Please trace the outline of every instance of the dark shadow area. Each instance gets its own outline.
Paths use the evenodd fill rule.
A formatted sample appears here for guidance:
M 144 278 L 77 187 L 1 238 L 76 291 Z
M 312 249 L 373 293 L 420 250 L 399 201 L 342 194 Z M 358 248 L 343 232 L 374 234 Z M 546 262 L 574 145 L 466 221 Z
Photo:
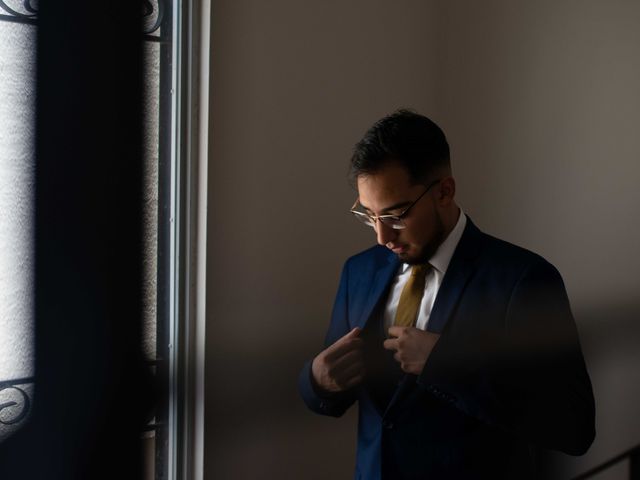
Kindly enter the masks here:
M 41 2 L 38 10 L 36 192 L 36 270 L 35 274 L 36 360 L 35 393 L 31 418 L 26 427 L 0 446 L 0 474 L 3 479 L 141 479 L 140 433 L 151 399 L 148 378 L 145 374 L 140 347 L 141 285 L 141 71 L 141 30 L 139 9 L 119 7 L 112 3 L 69 1 Z
M 214 472 L 221 478 L 249 478 L 264 474 L 265 478 L 292 478 L 304 472 L 314 472 L 308 479 L 351 475 L 355 458 L 357 407 L 353 407 L 343 418 L 319 417 L 306 409 L 296 389 L 297 375 L 302 364 L 316 352 L 321 342 L 319 337 L 316 342 L 301 342 L 286 351 L 266 353 L 262 351 L 246 352 L 235 357 L 232 364 L 222 348 L 213 354 L 215 369 L 208 374 L 223 386 L 209 403 L 211 421 L 217 438 L 210 440 L 211 454 L 218 458 Z M 627 443 L 640 443 L 639 412 L 636 399 L 640 397 L 640 382 L 633 381 L 640 369 L 640 324 L 636 321 L 640 314 L 640 307 L 629 304 L 601 306 L 588 312 L 575 311 L 582 346 L 593 385 L 596 402 L 597 430 L 595 442 L 585 456 L 575 457 L 557 452 L 542 450 L 536 452 L 540 469 L 539 478 L 547 480 L 567 480 L 609 460 L 625 450 Z M 614 476 L 627 467 L 623 462 L 594 478 L 625 478 Z M 327 454 L 332 460 L 329 465 L 321 460 Z M 288 462 L 277 461 L 286 457 Z M 317 453 L 321 448 L 323 455 Z
M 595 307 L 590 311 L 575 311 L 575 316 L 579 323 L 581 343 L 593 386 L 596 405 L 596 439 L 585 455 L 576 457 L 554 451 L 540 450 L 536 452 L 540 469 L 539 478 L 547 480 L 567 480 L 577 477 L 614 459 L 640 443 L 640 408 L 637 401 L 640 396 L 640 326 L 637 320 L 640 316 L 640 306 L 629 303 Z M 629 478 L 629 458 L 625 457 L 590 477 L 599 480 L 619 480 Z

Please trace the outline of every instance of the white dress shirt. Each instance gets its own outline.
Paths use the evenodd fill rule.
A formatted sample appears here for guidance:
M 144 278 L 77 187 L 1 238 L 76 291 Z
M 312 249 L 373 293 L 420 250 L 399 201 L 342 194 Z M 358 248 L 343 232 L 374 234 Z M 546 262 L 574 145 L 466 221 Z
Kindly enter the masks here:
M 466 216 L 460 208 L 459 218 L 455 226 L 433 255 L 428 262 L 432 267 L 426 272 L 425 289 L 419 309 L 417 321 L 415 326 L 420 329 L 426 330 L 433 304 L 454 252 L 458 244 L 466 225 Z M 384 312 L 385 332 L 393 325 L 397 308 L 403 287 L 410 276 L 411 267 L 408 263 L 403 263 L 393 279 Z

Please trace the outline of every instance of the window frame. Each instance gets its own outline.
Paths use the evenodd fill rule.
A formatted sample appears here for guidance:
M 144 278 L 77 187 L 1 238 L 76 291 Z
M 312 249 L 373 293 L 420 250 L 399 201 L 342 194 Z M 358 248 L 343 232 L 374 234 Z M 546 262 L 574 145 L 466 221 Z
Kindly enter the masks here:
M 168 478 L 172 480 L 203 479 L 204 439 L 204 361 L 206 309 L 205 297 L 206 275 L 206 226 L 209 89 L 210 0 L 175 0 L 173 5 L 172 28 L 175 40 L 172 45 L 172 83 L 174 87 L 172 98 L 171 166 L 170 185 L 170 239 L 168 356 L 169 394 L 167 425 Z

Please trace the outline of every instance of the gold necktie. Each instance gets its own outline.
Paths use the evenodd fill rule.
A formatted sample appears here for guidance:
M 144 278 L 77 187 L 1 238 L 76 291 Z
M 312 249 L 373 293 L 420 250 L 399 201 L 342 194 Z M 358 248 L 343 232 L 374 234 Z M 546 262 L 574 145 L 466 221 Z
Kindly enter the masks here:
M 431 265 L 425 264 L 423 265 L 416 265 L 412 266 L 410 277 L 403 288 L 400 298 L 396 313 L 394 325 L 410 327 L 414 325 L 417 318 L 419 308 L 424 291 L 426 274 Z

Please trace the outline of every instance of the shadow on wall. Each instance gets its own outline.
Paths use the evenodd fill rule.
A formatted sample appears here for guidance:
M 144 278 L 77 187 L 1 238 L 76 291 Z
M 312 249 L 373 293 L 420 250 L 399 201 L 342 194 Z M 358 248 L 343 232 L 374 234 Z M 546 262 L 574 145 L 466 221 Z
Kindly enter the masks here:
M 562 478 L 569 478 L 574 475 L 599 465 L 634 446 L 640 444 L 640 366 L 640 321 L 640 305 L 629 304 L 627 305 L 611 305 L 594 308 L 591 312 L 575 312 L 581 326 L 580 333 L 585 357 L 593 385 L 596 404 L 596 438 L 592 446 L 585 456 L 576 458 L 562 456 L 555 459 L 554 463 L 563 474 Z M 625 465 L 616 465 L 607 472 L 594 478 L 605 480 L 605 478 L 618 479 L 629 478 L 615 473 L 624 469 Z
M 208 454 L 214 459 L 208 478 L 229 479 L 271 478 L 316 480 L 351 478 L 355 457 L 357 418 L 357 408 L 351 408 L 342 418 L 322 417 L 307 410 L 297 391 L 297 378 L 302 365 L 320 345 L 322 339 L 318 339 L 317 345 L 298 345 L 282 352 L 255 352 L 235 359 L 233 365 L 229 365 L 228 356 L 222 354 L 211 363 L 217 365 L 214 372 L 207 374 L 220 385 L 213 401 L 209 401 L 207 408 L 211 423 Z
M 212 363 L 218 366 L 210 375 L 223 387 L 218 389 L 215 401 L 211 405 L 213 434 L 210 453 L 216 460 L 212 478 L 302 478 L 308 479 L 351 478 L 355 457 L 357 409 L 353 406 L 343 418 L 321 417 L 307 410 L 297 392 L 297 376 L 302 365 L 319 347 L 321 339 L 315 344 L 299 344 L 286 351 L 274 352 L 255 351 L 236 358 L 231 366 L 223 353 Z M 546 480 L 568 479 L 608 460 L 634 444 L 640 443 L 640 408 L 636 400 L 640 395 L 640 351 L 636 348 L 640 343 L 640 305 L 615 305 L 578 313 L 581 341 L 594 388 L 597 410 L 596 440 L 586 455 L 577 458 L 551 451 L 543 456 Z M 623 479 L 625 465 L 617 465 L 597 479 Z M 615 425 L 627 425 L 625 431 L 616 430 Z

